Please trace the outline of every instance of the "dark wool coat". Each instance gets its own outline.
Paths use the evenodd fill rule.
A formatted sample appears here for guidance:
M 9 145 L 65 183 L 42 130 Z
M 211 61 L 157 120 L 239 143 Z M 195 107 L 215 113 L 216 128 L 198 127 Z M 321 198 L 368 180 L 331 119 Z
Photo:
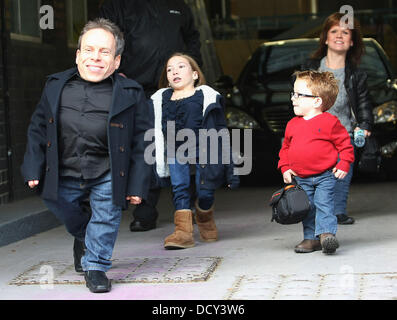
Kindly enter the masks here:
M 114 204 L 118 205 L 124 208 L 128 206 L 126 199 L 127 195 L 146 198 L 150 179 L 151 170 L 144 160 L 144 152 L 147 144 L 144 140 L 144 134 L 150 127 L 150 119 L 147 112 L 148 104 L 141 86 L 134 81 L 115 74 L 114 81 L 112 103 L 109 112 L 107 131 L 111 173 L 112 177 L 112 191 Z M 63 88 L 68 80 L 76 73 L 77 67 L 58 73 L 49 76 L 39 102 L 32 116 L 27 135 L 27 145 L 21 170 L 25 182 L 32 180 L 39 180 L 38 191 L 44 199 L 56 200 L 58 196 L 59 167 L 58 132 L 58 111 L 60 98 Z

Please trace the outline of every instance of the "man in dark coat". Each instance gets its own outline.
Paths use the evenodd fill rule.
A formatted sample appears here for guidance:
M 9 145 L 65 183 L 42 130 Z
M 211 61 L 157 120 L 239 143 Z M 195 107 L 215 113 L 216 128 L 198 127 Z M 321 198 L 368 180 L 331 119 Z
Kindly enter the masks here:
M 194 24 L 194 19 L 190 9 L 183 0 L 106 0 L 100 9 L 99 16 L 110 20 L 118 25 L 125 37 L 125 49 L 123 53 L 121 65 L 118 71 L 140 83 L 149 97 L 157 90 L 161 71 L 169 57 L 176 52 L 184 52 L 194 58 L 198 64 L 202 64 L 200 49 L 200 35 Z
M 100 9 L 99 16 L 110 20 L 117 24 L 125 36 L 126 43 L 122 61 L 119 72 L 135 80 L 142 85 L 148 98 L 157 90 L 161 71 L 169 57 L 176 52 L 185 52 L 194 58 L 198 64 L 202 65 L 202 59 L 200 51 L 200 35 L 195 27 L 192 12 L 183 0 L 107 0 Z M 130 226 L 130 231 L 147 231 L 155 228 L 158 215 L 156 208 L 160 194 L 160 189 L 153 177 L 150 191 L 147 199 L 137 206 L 133 213 L 134 219 Z
M 112 285 L 104 273 L 111 267 L 111 258 L 120 223 L 122 210 L 128 207 L 128 203 L 138 204 L 147 196 L 150 177 L 150 167 L 144 162 L 144 152 L 147 144 L 144 140 L 144 134 L 150 127 L 150 121 L 147 115 L 147 102 L 141 86 L 136 82 L 114 73 L 119 67 L 124 44 L 123 35 L 115 24 L 105 19 L 97 19 L 86 24 L 80 36 L 76 59 L 77 67 L 49 76 L 40 101 L 32 117 L 28 130 L 28 143 L 21 171 L 25 181 L 32 188 L 37 188 L 47 206 L 65 226 L 70 234 L 74 236 L 74 250 L 75 268 L 78 273 L 84 271 L 87 285 L 92 292 L 108 292 Z M 89 196 L 92 212 L 92 216 L 82 209 L 82 201 Z

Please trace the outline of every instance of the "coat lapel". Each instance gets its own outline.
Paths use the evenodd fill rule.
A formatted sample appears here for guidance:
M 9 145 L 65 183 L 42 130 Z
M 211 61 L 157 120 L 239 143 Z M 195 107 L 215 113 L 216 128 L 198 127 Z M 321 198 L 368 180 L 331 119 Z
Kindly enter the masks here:
M 114 83 L 112 100 L 112 104 L 110 109 L 109 118 L 110 119 L 136 103 L 136 99 L 135 95 L 131 95 L 131 93 L 126 89 L 130 88 L 137 87 L 134 83 L 132 83 L 126 79 L 128 81 L 124 81 L 124 78 L 116 74 L 114 78 Z
M 77 72 L 77 68 L 73 68 L 63 72 L 55 74 L 49 76 L 49 80 L 51 79 L 54 81 L 49 82 L 46 89 L 46 93 L 49 105 L 51 109 L 54 119 L 57 119 L 56 115 L 58 110 L 60 97 L 62 92 L 63 87 L 64 87 L 66 82 Z
M 109 114 L 110 118 L 116 115 L 132 105 L 136 102 L 135 96 L 130 94 L 126 89 L 130 88 L 139 87 L 136 83 L 131 81 L 130 79 L 126 79 L 116 74 L 114 78 L 114 85 L 113 90 L 112 103 Z M 53 80 L 48 83 L 46 90 L 48 102 L 50 106 L 52 113 L 56 119 L 58 109 L 62 90 L 68 80 L 77 72 L 77 68 L 73 68 L 63 72 L 54 74 L 48 77 Z

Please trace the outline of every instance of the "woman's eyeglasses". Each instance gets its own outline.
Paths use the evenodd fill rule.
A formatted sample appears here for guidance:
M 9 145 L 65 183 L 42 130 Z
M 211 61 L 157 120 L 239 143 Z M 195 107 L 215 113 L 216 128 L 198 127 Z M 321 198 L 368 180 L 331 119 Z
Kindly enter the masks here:
M 292 92 L 291 93 L 290 92 L 291 98 L 295 98 L 296 99 L 302 97 L 317 98 L 318 96 L 311 95 L 299 93 L 297 92 Z

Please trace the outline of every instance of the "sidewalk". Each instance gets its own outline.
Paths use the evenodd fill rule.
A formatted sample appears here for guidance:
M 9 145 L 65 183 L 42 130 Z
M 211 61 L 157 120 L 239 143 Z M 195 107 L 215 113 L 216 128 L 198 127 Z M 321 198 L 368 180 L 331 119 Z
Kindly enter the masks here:
M 72 239 L 61 226 L 16 242 L 0 247 L 0 299 L 43 300 L 223 300 L 343 299 L 362 300 L 372 299 L 397 300 L 397 182 L 367 184 L 353 184 L 349 201 L 350 214 L 357 219 L 354 225 L 340 226 L 337 235 L 341 246 L 333 256 L 326 256 L 321 251 L 308 254 L 295 254 L 293 247 L 302 240 L 302 225 L 283 226 L 270 221 L 272 212 L 267 204 L 275 188 L 241 188 L 237 191 L 219 190 L 216 195 L 216 221 L 219 231 L 219 241 L 214 243 L 200 243 L 196 225 L 195 230 L 196 247 L 190 249 L 169 251 L 163 249 L 163 239 L 173 231 L 171 195 L 169 189 L 162 192 L 159 206 L 160 216 L 157 229 L 141 233 L 130 233 L 131 212 L 124 212 L 121 226 L 113 257 L 113 267 L 107 274 L 112 280 L 112 291 L 104 294 L 93 294 L 86 288 L 83 277 L 73 271 Z

